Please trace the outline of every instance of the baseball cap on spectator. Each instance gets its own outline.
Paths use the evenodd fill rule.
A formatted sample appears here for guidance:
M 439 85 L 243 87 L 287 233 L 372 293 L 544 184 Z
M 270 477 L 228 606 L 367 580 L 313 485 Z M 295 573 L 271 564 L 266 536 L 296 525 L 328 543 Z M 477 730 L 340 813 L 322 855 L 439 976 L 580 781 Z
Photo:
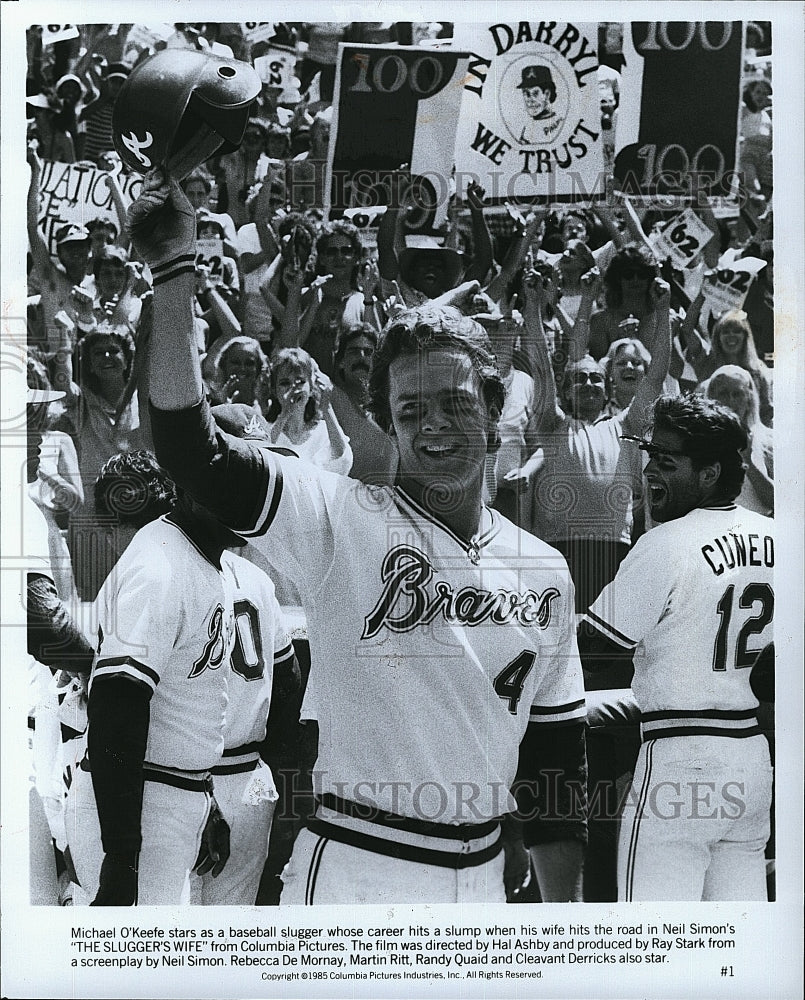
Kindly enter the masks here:
M 83 225 L 73 224 L 67 224 L 56 231 L 56 245 L 59 246 L 69 242 L 90 242 L 90 233 Z
M 451 286 L 457 281 L 463 269 L 461 253 L 440 243 L 433 237 L 417 235 L 408 235 L 406 239 L 406 247 L 400 254 L 399 264 L 402 277 L 405 281 L 416 258 L 426 254 L 437 254 L 443 259 L 448 271 L 448 279 Z

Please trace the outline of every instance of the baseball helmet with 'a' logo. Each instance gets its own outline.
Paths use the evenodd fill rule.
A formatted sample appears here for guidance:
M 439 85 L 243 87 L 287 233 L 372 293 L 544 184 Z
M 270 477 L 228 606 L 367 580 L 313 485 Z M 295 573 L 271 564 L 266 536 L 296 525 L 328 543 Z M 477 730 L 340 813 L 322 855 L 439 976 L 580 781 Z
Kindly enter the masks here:
M 165 166 L 173 177 L 181 179 L 212 155 L 234 151 L 242 141 L 252 104 L 261 91 L 261 79 L 249 63 L 189 49 L 166 49 L 146 60 L 133 70 L 118 95 L 113 111 L 113 131 L 115 148 L 122 159 L 132 170 L 142 174 L 159 165 Z

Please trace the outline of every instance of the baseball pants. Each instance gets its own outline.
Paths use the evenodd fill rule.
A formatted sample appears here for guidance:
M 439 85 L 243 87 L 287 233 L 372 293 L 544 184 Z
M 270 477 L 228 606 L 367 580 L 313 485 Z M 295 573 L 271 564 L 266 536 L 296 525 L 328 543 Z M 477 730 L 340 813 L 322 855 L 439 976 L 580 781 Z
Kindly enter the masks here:
M 649 739 L 641 745 L 631 788 L 622 812 L 618 851 L 618 901 L 731 900 L 767 900 L 764 851 L 770 834 L 770 812 L 772 792 L 772 771 L 767 740 L 761 735 L 742 738 L 700 735 Z

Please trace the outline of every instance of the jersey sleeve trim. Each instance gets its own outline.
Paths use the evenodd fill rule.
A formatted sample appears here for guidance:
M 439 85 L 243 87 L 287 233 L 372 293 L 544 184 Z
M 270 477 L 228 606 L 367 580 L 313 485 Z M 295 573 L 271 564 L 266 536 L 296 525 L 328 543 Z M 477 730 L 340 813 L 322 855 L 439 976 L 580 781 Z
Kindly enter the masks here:
M 590 609 L 581 618 L 587 621 L 611 640 L 619 645 L 630 649 L 634 649 L 638 645 L 638 641 L 631 639 L 623 633 L 603 619 Z
M 541 724 L 549 723 L 558 724 L 566 724 L 586 719 L 586 700 L 582 698 L 567 703 L 551 706 L 532 705 L 530 709 L 530 721 L 537 722 Z
M 159 674 L 153 669 L 129 656 L 101 658 L 95 664 L 92 680 L 94 681 L 102 677 L 122 677 L 135 682 L 148 689 L 149 693 L 153 694 L 160 679 Z
M 271 526 L 275 517 L 282 497 L 283 487 L 283 477 L 282 466 L 271 453 L 264 449 L 268 474 L 265 478 L 264 493 L 258 506 L 257 513 L 253 520 L 254 527 L 238 532 L 246 538 L 263 536 Z
M 274 652 L 274 665 L 281 665 L 285 663 L 285 661 L 292 659 L 295 654 L 294 648 L 291 642 L 289 642 L 279 650 Z

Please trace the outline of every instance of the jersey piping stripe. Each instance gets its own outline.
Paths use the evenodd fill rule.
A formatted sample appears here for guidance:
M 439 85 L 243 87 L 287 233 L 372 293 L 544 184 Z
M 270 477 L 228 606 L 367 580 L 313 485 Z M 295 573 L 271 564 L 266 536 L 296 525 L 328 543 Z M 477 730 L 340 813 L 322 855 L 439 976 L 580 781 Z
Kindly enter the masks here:
M 633 894 L 634 876 L 636 861 L 636 855 L 640 824 L 651 785 L 651 774 L 653 767 L 653 752 L 654 746 L 653 741 L 645 744 L 646 748 L 645 770 L 637 805 L 633 819 L 627 860 L 625 886 L 626 901 L 631 903 Z
M 110 657 L 99 659 L 96 663 L 95 667 L 96 671 L 112 667 L 128 665 L 152 680 L 155 684 L 159 683 L 160 677 L 158 673 L 152 668 L 129 656 L 125 655 L 124 656 Z
M 308 873 L 305 900 L 305 905 L 313 905 L 316 883 L 321 863 L 323 852 L 328 842 L 327 837 L 320 837 L 314 849 Z
M 727 720 L 747 720 L 756 718 L 756 708 L 741 710 L 721 710 L 715 709 L 709 710 L 661 710 L 642 713 L 640 720 L 644 723 L 667 719 L 694 718 L 720 719 Z
M 412 498 L 400 487 L 395 487 L 395 493 L 419 515 L 427 520 L 446 534 L 460 546 L 463 551 L 468 552 L 470 548 L 480 549 L 490 542 L 500 530 L 500 524 L 497 512 L 487 507 L 482 508 L 489 511 L 492 520 L 490 528 L 477 538 L 466 541 Z
M 586 707 L 585 700 L 582 698 L 575 701 L 556 706 L 540 706 L 532 705 L 530 709 L 530 715 L 533 716 L 561 715 L 570 713 Z
M 283 476 L 281 464 L 268 453 L 264 453 L 266 462 L 267 479 L 265 495 L 253 528 L 238 532 L 245 537 L 260 536 L 264 535 L 273 522 L 282 496 L 283 488 Z
M 746 738 L 759 735 L 762 731 L 758 724 L 749 728 L 740 729 L 702 726 L 683 726 L 664 729 L 652 729 L 643 734 L 644 741 L 662 738 L 690 736 L 716 736 L 730 738 Z
M 291 659 L 294 655 L 295 651 L 291 642 L 286 645 L 282 649 L 274 652 L 274 665 L 281 665 L 285 660 Z
M 638 643 L 624 634 L 601 618 L 590 609 L 582 616 L 597 628 L 610 637 L 620 645 L 631 648 L 636 647 Z

